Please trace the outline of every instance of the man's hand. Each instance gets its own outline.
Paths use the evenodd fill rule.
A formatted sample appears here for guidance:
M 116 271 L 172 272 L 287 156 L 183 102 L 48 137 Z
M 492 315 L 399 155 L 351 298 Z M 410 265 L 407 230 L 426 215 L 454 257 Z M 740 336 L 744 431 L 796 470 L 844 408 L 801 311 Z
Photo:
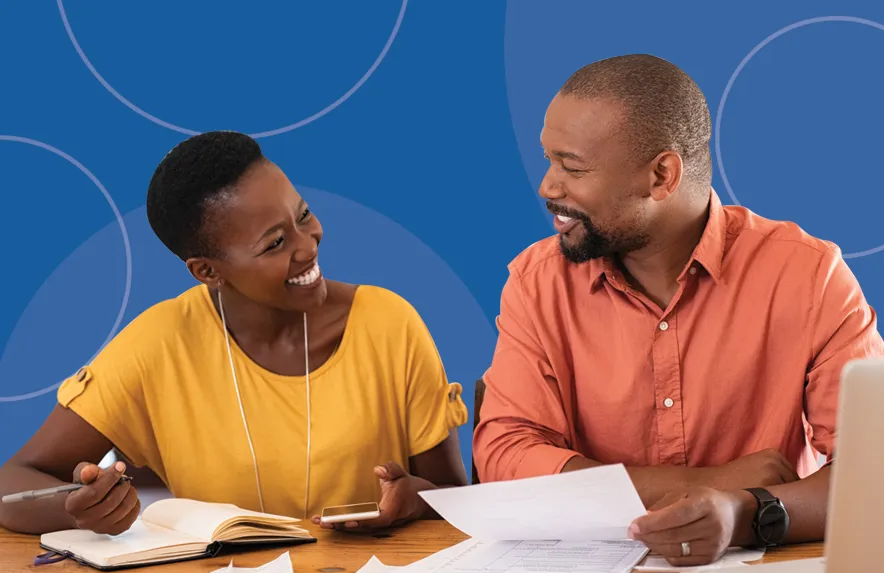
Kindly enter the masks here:
M 797 481 L 799 477 L 791 463 L 779 452 L 772 449 L 767 449 L 739 458 L 721 466 L 709 468 L 702 468 L 703 475 L 700 484 L 722 490 L 739 490 L 754 487 L 768 487 Z
M 398 464 L 394 462 L 389 462 L 383 465 L 375 467 L 374 472 L 376 477 L 380 480 L 381 492 L 381 499 L 379 503 L 380 516 L 374 519 L 360 522 L 348 522 L 341 524 L 321 524 L 319 515 L 312 518 L 313 523 L 327 529 L 338 529 L 356 532 L 365 532 L 399 526 L 422 517 L 428 510 L 428 506 L 418 494 L 419 491 L 436 488 L 431 482 L 409 474 Z
M 682 567 L 708 564 L 720 558 L 730 545 L 735 544 L 735 533 L 742 533 L 746 504 L 743 495 L 752 496 L 744 492 L 726 492 L 711 488 L 694 488 L 683 492 L 666 496 L 645 515 L 635 520 L 629 530 L 630 537 L 644 543 L 652 552 L 659 553 L 673 566 Z M 689 543 L 689 556 L 683 556 L 682 542 Z
M 96 533 L 117 535 L 129 529 L 140 513 L 140 502 L 135 488 L 127 481 L 119 482 L 126 468 L 124 463 L 118 462 L 111 468 L 103 470 L 96 465 L 84 462 L 79 464 L 73 472 L 74 483 L 88 484 L 79 490 L 70 493 L 65 501 L 65 510 L 75 519 L 78 528 L 92 531 Z

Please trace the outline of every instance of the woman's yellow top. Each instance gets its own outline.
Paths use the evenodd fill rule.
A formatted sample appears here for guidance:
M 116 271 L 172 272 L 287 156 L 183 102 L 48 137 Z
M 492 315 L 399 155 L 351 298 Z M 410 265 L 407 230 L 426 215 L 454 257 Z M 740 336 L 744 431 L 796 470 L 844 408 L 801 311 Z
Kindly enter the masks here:
M 232 353 L 245 414 L 253 442 L 266 512 L 308 518 L 327 506 L 380 500 L 380 488 L 372 467 L 393 460 L 408 470 L 408 458 L 433 448 L 449 435 L 449 430 L 466 423 L 468 416 L 458 383 L 449 384 L 434 342 L 416 310 L 400 296 L 379 287 L 359 286 L 339 348 L 326 363 L 311 372 L 311 439 L 309 507 L 305 513 L 307 418 L 305 378 L 275 374 L 254 363 L 230 338 Z M 205 286 L 201 285 L 147 309 L 116 336 L 91 363 L 61 385 L 57 399 L 102 433 L 135 465 L 151 467 L 177 497 L 234 504 L 247 509 L 259 510 L 255 473 L 231 373 L 222 324 Z

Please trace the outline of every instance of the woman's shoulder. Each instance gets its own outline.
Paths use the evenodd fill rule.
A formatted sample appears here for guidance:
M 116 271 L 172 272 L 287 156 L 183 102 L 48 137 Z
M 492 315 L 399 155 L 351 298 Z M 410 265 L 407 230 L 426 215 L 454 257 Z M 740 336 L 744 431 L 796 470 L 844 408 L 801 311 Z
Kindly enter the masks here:
M 187 337 L 189 333 L 198 334 L 205 329 L 206 323 L 212 319 L 210 311 L 212 307 L 208 293 L 204 285 L 197 285 L 185 291 L 178 296 L 160 301 L 152 305 L 137 315 L 118 335 L 124 337 L 136 337 L 143 342 L 171 337 L 180 338 Z
M 403 321 L 420 320 L 420 316 L 414 306 L 403 296 L 387 288 L 371 285 L 359 285 L 354 298 L 354 307 L 362 314 L 384 322 L 399 323 Z

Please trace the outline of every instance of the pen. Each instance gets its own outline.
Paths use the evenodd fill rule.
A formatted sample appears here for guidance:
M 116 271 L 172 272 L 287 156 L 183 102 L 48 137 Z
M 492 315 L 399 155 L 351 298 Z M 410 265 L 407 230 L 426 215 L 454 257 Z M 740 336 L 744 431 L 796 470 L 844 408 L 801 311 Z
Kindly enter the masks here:
M 31 490 L 4 496 L 0 500 L 4 503 L 11 503 L 44 498 L 53 496 L 58 494 L 76 491 L 88 484 L 69 484 L 60 486 L 38 490 Z M 127 481 L 131 481 L 132 478 L 128 476 L 122 476 L 117 484 Z

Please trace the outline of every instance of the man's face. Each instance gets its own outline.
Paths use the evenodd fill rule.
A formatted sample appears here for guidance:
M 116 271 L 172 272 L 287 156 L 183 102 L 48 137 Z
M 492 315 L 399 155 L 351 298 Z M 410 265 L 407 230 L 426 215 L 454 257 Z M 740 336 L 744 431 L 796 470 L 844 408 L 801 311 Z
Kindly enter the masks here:
M 649 217 L 648 208 L 650 176 L 647 165 L 638 165 L 628 145 L 624 111 L 619 103 L 608 100 L 583 100 L 570 96 L 557 95 L 548 107 L 541 135 L 541 143 L 550 166 L 540 186 L 540 195 L 546 199 L 549 210 L 555 215 L 554 224 L 559 233 L 563 254 L 574 263 L 604 256 L 620 255 L 642 248 L 648 244 Z

